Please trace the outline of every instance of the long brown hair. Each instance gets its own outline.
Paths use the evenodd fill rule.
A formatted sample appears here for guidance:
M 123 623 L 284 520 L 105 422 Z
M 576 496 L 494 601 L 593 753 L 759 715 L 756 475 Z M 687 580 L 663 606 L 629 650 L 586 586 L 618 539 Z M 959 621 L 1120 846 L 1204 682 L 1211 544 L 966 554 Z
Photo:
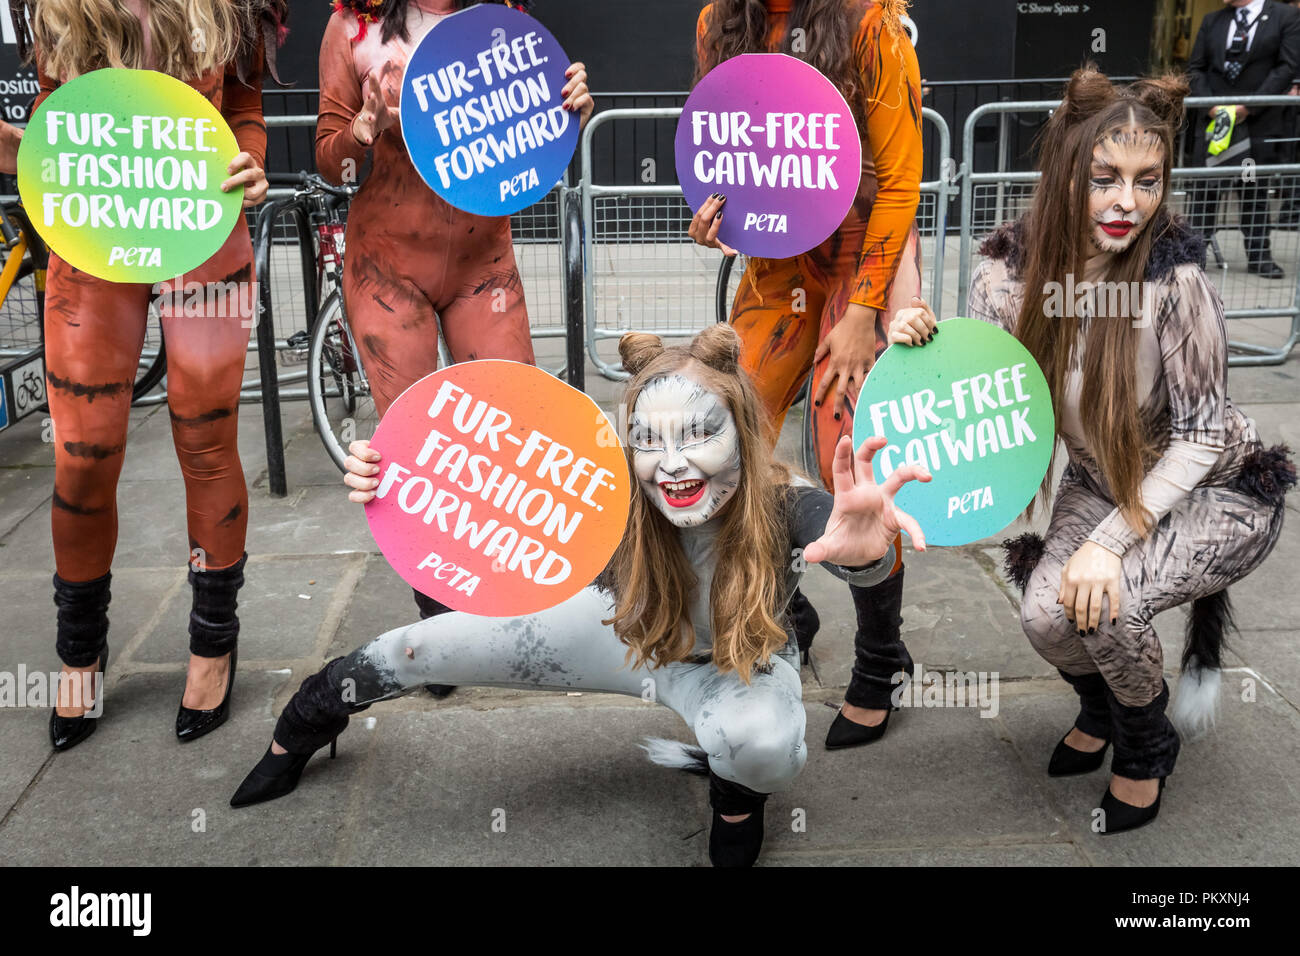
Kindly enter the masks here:
M 860 131 L 864 130 L 867 110 L 867 92 L 862 87 L 858 65 L 862 51 L 856 50 L 854 42 L 860 22 L 869 4 L 866 0 L 793 0 L 787 23 L 786 34 L 778 51 L 803 59 L 831 80 L 844 97 L 858 122 Z M 767 4 L 762 0 L 713 0 L 700 46 L 694 81 L 698 82 L 711 69 L 726 60 L 741 54 L 768 52 L 769 25 Z M 873 0 L 883 11 L 881 42 L 908 42 L 901 25 L 901 17 L 907 10 L 907 0 Z M 803 52 L 794 52 L 793 38 L 797 29 L 802 30 L 807 44 Z
M 1056 410 L 1058 433 L 1066 381 L 1070 369 L 1077 364 L 1079 318 L 1068 308 L 1064 316 L 1047 315 L 1046 302 L 1052 290 L 1063 288 L 1070 273 L 1082 283 L 1087 255 L 1081 243 L 1091 222 L 1087 209 L 1094 147 L 1113 133 L 1132 127 L 1156 133 L 1163 147 L 1161 202 L 1135 240 L 1110 260 L 1104 280 L 1134 288 L 1144 280 L 1153 246 L 1172 225 L 1166 209 L 1175 136 L 1183 117 L 1183 100 L 1190 88 L 1180 74 L 1144 79 L 1126 87 L 1116 86 L 1091 63 L 1071 76 L 1062 102 L 1041 132 L 1037 167 L 1043 173 L 1025 222 L 1026 248 L 1021 277 L 1025 291 L 1016 334 L 1044 370 Z M 1140 331 L 1132 316 L 1094 319 L 1090 325 L 1082 359 L 1082 392 L 1080 400 L 1085 437 L 1114 498 L 1131 526 L 1145 532 L 1149 522 L 1141 503 L 1140 482 L 1160 451 L 1158 436 L 1147 435 L 1140 421 L 1136 355 Z M 1051 474 L 1050 468 L 1041 493 L 1046 496 Z
M 714 665 L 723 671 L 735 670 L 747 683 L 753 669 L 786 643 L 787 635 L 778 621 L 778 599 L 786 565 L 790 560 L 782 499 L 791 472 L 773 460 L 765 435 L 765 414 L 754 386 L 738 365 L 741 341 L 730 325 L 717 323 L 699 334 L 688 344 L 665 348 L 657 335 L 628 332 L 619 342 L 624 367 L 632 373 L 624 397 L 624 408 L 632 410 L 643 388 L 654 379 L 685 369 L 721 398 L 736 420 L 741 464 L 740 484 L 714 520 L 722 522 L 714 545 L 718 559 L 709 596 Z M 656 667 L 689 657 L 696 640 L 689 613 L 691 593 L 697 579 L 679 542 L 678 531 L 639 489 L 632 496 L 628 526 L 608 568 L 616 597 L 615 615 L 609 620 L 637 666 L 648 663 Z M 634 474 L 631 447 L 624 436 L 630 474 Z

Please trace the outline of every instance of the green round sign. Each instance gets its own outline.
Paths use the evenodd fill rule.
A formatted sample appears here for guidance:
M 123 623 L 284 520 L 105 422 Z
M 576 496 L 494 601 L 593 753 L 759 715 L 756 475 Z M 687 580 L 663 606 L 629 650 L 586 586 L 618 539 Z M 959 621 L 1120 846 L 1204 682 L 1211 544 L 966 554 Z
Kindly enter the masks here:
M 976 319 L 956 318 L 941 322 L 939 335 L 922 348 L 891 344 L 868 375 L 855 406 L 854 447 L 874 435 L 884 435 L 889 443 L 873 457 L 874 478 L 881 483 L 899 464 L 922 464 L 933 474 L 931 483 L 907 482 L 896 496 L 897 504 L 912 515 L 924 530 L 928 545 L 961 545 L 996 534 L 1016 519 L 1031 502 L 1049 466 L 1055 438 L 1053 409 L 1046 379 L 1032 356 L 1017 339 L 998 327 Z
M 173 279 L 203 264 L 224 244 L 242 213 L 243 188 L 221 192 L 230 162 L 240 151 L 232 131 L 217 109 L 199 92 L 177 79 L 151 70 L 103 69 L 79 76 L 55 89 L 33 116 L 20 144 L 17 174 L 20 194 L 29 217 L 44 241 L 64 260 L 93 276 L 117 282 L 152 283 Z

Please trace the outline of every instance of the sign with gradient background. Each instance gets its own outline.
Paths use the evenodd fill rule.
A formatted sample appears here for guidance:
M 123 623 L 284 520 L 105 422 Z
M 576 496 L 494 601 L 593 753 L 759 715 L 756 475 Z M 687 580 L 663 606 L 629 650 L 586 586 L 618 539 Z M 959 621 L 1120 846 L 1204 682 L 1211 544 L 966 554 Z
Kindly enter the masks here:
M 488 616 L 512 616 L 532 613 L 562 602 L 590 584 L 604 568 L 622 537 L 628 516 L 631 488 L 624 451 L 612 424 L 589 397 L 537 367 L 498 359 L 455 364 L 415 382 L 393 403 L 376 430 L 370 446 L 381 454 L 378 495 L 366 507 L 367 521 L 381 551 L 400 576 L 415 589 L 455 609 Z
M 444 18 L 425 35 L 410 57 L 404 74 L 400 103 L 401 132 L 410 157 L 421 177 L 439 196 L 458 209 L 484 216 L 508 216 L 541 200 L 562 177 L 578 143 L 579 115 L 562 109 L 565 72 L 570 62 L 557 41 L 539 22 L 522 12 L 495 4 L 481 4 Z
M 23 136 L 18 157 L 18 185 L 28 215 L 43 240 L 65 261 L 91 275 L 116 282 L 152 284 L 175 278 L 203 264 L 224 244 L 242 213 L 243 187 L 222 193 L 230 162 L 241 150 L 222 115 L 202 94 L 179 80 L 152 70 L 104 69 L 82 75 L 54 89 L 34 115 Z
M 827 239 L 841 224 L 856 198 L 861 175 L 861 145 L 852 112 L 835 86 L 813 66 L 786 54 L 745 54 L 723 62 L 708 73 L 689 95 L 678 122 L 675 141 L 676 171 L 689 207 L 695 212 L 715 192 L 727 196 L 717 239 L 751 257 L 786 258 L 806 252 Z
M 930 483 L 907 482 L 895 499 L 924 529 L 928 545 L 957 545 L 970 543 L 1000 532 L 1020 515 L 1034 497 L 1049 466 L 1054 440 L 1054 414 L 1046 380 L 1034 359 L 1018 340 L 998 327 L 976 319 L 956 318 L 941 322 L 938 335 L 924 347 L 891 344 L 870 372 L 857 399 L 854 416 L 854 447 L 873 435 L 884 435 L 889 443 L 874 455 L 873 468 L 878 483 L 901 463 L 923 463 L 934 477 Z

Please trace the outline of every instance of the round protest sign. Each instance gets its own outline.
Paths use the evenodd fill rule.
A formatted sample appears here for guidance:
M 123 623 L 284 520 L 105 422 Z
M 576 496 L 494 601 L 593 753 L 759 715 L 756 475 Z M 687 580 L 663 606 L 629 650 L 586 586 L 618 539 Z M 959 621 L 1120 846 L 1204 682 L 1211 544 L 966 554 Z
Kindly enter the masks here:
M 370 443 L 382 456 L 376 498 L 365 506 L 371 532 L 390 565 L 415 589 L 455 609 L 488 616 L 511 616 L 531 613 L 560 603 L 592 582 L 609 560 L 622 536 L 627 521 L 631 488 L 624 451 L 611 424 L 591 398 L 534 366 L 498 359 L 455 364 L 417 381 L 392 404 Z
M 233 134 L 218 110 L 198 91 L 170 76 L 150 70 L 102 69 L 77 77 L 54 90 L 35 113 L 21 141 L 17 164 L 19 194 L 41 238 L 64 260 L 84 272 L 109 281 L 152 284 L 173 279 L 203 264 L 224 244 L 242 213 L 243 187 L 223 193 L 219 186 L 229 177 L 228 164 L 240 151 Z
M 688 205 L 695 212 L 715 192 L 727 197 L 717 238 L 750 257 L 786 258 L 806 252 L 827 239 L 842 222 L 856 197 L 861 175 L 861 145 L 853 115 L 839 90 L 813 66 L 786 54 L 744 54 L 725 61 L 709 72 L 689 95 L 677 125 L 675 144 L 676 170 Z
M 1053 410 L 1047 383 L 1039 366 L 1020 342 L 1000 328 L 976 319 L 958 318 L 942 322 L 940 334 L 924 347 L 894 345 L 887 349 L 869 374 L 857 400 L 854 424 L 855 447 L 873 435 L 884 435 L 889 443 L 873 456 L 875 480 L 881 482 L 902 463 L 923 464 L 934 476 L 930 483 L 908 482 L 895 500 L 919 522 L 930 545 L 962 545 L 997 533 L 1017 518 L 1032 500 L 1048 468 L 1055 439 Z
M 560 181 L 577 145 L 579 116 L 562 108 L 568 60 L 558 42 L 540 23 L 523 13 L 497 4 L 482 4 L 446 17 L 427 33 L 411 55 L 404 74 L 400 102 L 401 131 L 412 162 L 426 183 L 449 204 L 464 211 L 485 216 L 509 215 L 537 202 Z

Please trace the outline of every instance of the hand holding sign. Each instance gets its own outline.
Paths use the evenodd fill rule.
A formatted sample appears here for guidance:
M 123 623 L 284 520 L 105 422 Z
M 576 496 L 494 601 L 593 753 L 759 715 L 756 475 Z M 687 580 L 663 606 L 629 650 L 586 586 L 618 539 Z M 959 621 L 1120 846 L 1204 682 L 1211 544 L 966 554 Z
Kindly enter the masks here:
M 957 318 L 942 322 L 942 334 L 923 349 L 890 346 L 877 362 L 860 393 L 855 411 L 854 440 L 857 444 L 882 435 L 885 440 L 872 460 L 877 482 L 884 482 L 898 468 L 918 464 L 934 475 L 932 483 L 904 485 L 896 499 L 926 528 L 930 544 L 949 545 L 965 544 L 995 534 L 1012 522 L 1033 498 L 1047 470 L 1055 440 L 1053 411 L 1046 380 L 1032 356 L 1015 338 L 994 325 L 973 319 Z M 925 326 L 924 308 L 918 320 Z
M 364 507 L 375 540 L 394 569 L 417 590 L 457 610 L 492 616 L 511 616 L 535 612 L 565 600 L 589 584 L 605 566 L 622 537 L 628 514 L 631 487 L 624 453 L 606 417 L 589 397 L 534 366 L 497 360 L 457 364 L 427 376 L 407 389 L 387 411 L 372 440 L 375 448 L 353 446 L 347 480 L 354 501 L 373 496 Z
M 925 537 L 915 519 L 894 504 L 895 496 L 904 483 L 910 481 L 928 482 L 932 478 L 923 466 L 906 464 L 894 470 L 882 485 L 877 485 L 872 474 L 872 458 L 887 442 L 883 437 L 867 438 L 854 453 L 851 439 L 846 434 L 837 444 L 833 462 L 834 504 L 822 536 L 804 549 L 803 557 L 812 564 L 827 561 L 847 567 L 859 567 L 883 557 L 900 531 L 906 530 L 918 551 L 925 551 Z

